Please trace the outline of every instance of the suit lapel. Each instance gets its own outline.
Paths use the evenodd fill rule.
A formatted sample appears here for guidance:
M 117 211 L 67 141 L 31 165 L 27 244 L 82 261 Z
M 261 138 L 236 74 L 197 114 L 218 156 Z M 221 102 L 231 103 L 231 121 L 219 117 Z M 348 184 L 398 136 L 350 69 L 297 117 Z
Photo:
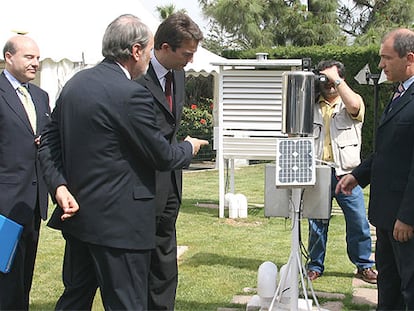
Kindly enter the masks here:
M 45 94 L 36 86 L 30 83 L 29 84 L 29 90 L 32 97 L 32 99 L 35 105 L 37 120 L 37 128 L 41 130 L 44 126 L 44 125 L 50 122 L 50 119 L 49 100 L 48 96 Z M 40 134 L 39 130 L 36 134 Z
M 151 64 L 148 70 L 148 74 L 144 76 L 145 85 L 152 94 L 156 101 L 160 103 L 160 104 L 164 109 L 166 111 L 172 116 L 173 116 L 173 112 L 171 112 L 170 108 L 161 85 L 160 84 L 155 72 Z M 174 87 L 173 100 L 173 106 L 175 103 L 175 89 Z M 173 82 L 174 80 L 174 73 L 173 75 Z
M 4 104 L 8 105 L 10 108 L 17 116 L 22 122 L 22 126 L 26 127 L 33 135 L 33 130 L 31 126 L 26 112 L 16 92 L 12 86 L 3 73 L 0 76 L 0 88 L 2 92 L 1 96 L 4 98 Z
M 413 95 L 414 87 L 413 89 L 414 82 L 401 97 L 396 100 L 397 101 L 393 103 L 393 108 L 388 112 L 391 102 L 387 105 L 383 112 L 379 126 L 379 127 L 386 123 L 390 120 L 397 114 L 398 114 L 400 110 L 404 108 L 407 104 L 409 104 Z

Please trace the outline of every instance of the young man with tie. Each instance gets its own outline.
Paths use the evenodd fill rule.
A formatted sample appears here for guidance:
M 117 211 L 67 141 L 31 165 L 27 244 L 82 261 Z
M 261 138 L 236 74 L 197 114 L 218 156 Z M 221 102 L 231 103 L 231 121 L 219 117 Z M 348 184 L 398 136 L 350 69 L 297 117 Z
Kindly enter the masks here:
M 148 89 L 154 97 L 154 105 L 157 117 L 157 124 L 165 138 L 172 144 L 177 142 L 176 136 L 180 124 L 185 98 L 185 73 L 183 69 L 192 59 L 197 50 L 199 42 L 203 39 L 203 34 L 195 22 L 186 14 L 179 12 L 171 15 L 159 25 L 154 37 L 154 50 L 147 74 L 137 81 Z M 176 223 L 182 196 L 182 169 L 165 172 L 156 171 L 156 217 L 157 221 L 156 236 L 156 246 L 151 255 L 151 265 L 149 279 L 149 310 L 174 310 L 176 291 L 178 280 L 176 229 Z

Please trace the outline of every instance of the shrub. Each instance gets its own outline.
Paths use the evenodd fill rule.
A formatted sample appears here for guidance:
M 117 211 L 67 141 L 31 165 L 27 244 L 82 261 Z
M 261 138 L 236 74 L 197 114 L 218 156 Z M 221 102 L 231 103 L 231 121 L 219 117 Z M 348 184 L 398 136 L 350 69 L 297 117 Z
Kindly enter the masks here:
M 212 150 L 213 140 L 213 117 L 212 113 L 213 107 L 213 100 L 209 98 L 205 98 L 201 97 L 197 103 L 190 103 L 183 108 L 183 114 L 178 134 L 178 138 L 181 139 L 188 135 L 194 137 L 210 141 L 210 145 L 203 147 L 195 158 L 199 160 L 213 160 L 215 156 Z

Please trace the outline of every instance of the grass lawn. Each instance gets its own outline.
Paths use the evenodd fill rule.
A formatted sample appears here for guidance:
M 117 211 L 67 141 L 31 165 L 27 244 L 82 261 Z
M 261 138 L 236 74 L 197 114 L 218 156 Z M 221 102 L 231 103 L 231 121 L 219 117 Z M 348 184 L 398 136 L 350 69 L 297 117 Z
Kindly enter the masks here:
M 273 218 L 265 218 L 262 206 L 264 199 L 264 165 L 260 164 L 236 169 L 235 178 L 235 192 L 243 193 L 247 197 L 249 204 L 248 218 L 240 219 L 218 218 L 218 170 L 184 172 L 184 199 L 177 224 L 178 244 L 188 246 L 188 250 L 181 256 L 179 263 L 179 285 L 177 294 L 176 311 L 215 311 L 220 307 L 236 308 L 245 311 L 245 306 L 231 303 L 233 295 L 246 295 L 244 288 L 257 288 L 257 268 L 265 261 L 273 261 L 279 268 L 289 260 L 291 237 L 291 223 L 289 219 Z M 31 310 L 51 310 L 62 291 L 61 271 L 64 242 L 59 232 L 50 229 L 43 225 L 31 296 Z M 315 291 L 321 291 L 345 294 L 344 310 L 369 310 L 368 306 L 351 304 L 353 267 L 346 255 L 344 219 L 342 215 L 334 215 L 331 220 L 327 255 L 325 262 L 326 269 L 323 277 L 313 284 Z M 307 220 L 302 220 L 301 225 L 301 238 L 303 245 L 307 246 Z M 94 310 L 103 310 L 98 294 L 94 306 Z

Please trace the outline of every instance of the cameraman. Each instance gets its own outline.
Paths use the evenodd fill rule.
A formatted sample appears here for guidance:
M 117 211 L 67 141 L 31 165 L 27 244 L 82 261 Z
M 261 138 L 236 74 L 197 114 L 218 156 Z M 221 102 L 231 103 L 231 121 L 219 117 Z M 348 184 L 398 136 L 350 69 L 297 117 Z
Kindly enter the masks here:
M 321 75 L 326 76 L 327 80 L 318 82 L 318 89 L 320 93 L 314 106 L 314 130 L 316 158 L 321 160 L 325 163 L 331 163 L 332 168 L 331 187 L 331 204 L 334 197 L 344 213 L 346 224 L 346 231 L 347 253 L 350 260 L 357 268 L 357 277 L 369 283 L 375 284 L 377 280 L 377 274 L 372 268 L 374 262 L 370 259 L 371 251 L 371 241 L 370 230 L 367 218 L 362 188 L 358 186 L 354 188 L 351 195 L 335 194 L 336 185 L 343 175 L 349 173 L 360 163 L 361 131 L 364 117 L 365 107 L 361 96 L 353 91 L 344 80 L 345 69 L 342 63 L 332 60 L 319 62 L 317 69 Z M 307 266 L 309 279 L 313 281 L 323 274 L 328 232 L 329 220 L 309 219 L 309 239 L 308 250 L 310 259 Z

